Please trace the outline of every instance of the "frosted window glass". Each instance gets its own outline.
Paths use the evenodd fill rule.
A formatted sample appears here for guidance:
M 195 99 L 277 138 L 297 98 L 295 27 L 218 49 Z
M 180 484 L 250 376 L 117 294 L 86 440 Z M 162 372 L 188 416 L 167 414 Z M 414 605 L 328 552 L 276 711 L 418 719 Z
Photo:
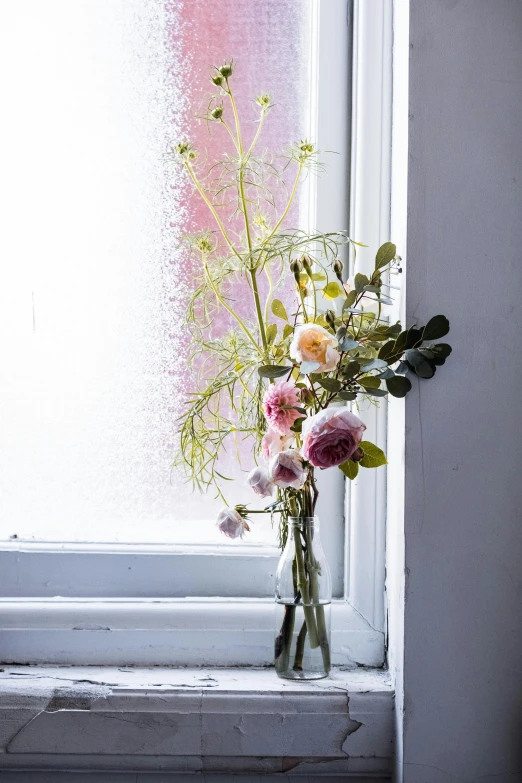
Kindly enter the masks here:
M 250 99 L 267 90 L 280 107 L 267 122 L 267 143 L 278 149 L 307 134 L 310 4 L 301 0 L 31 0 L 0 3 L 0 98 L 3 116 L 0 147 L 2 230 L 0 236 L 0 537 L 71 541 L 171 542 L 220 540 L 212 524 L 221 502 L 196 495 L 170 467 L 175 440 L 175 420 L 181 410 L 182 394 L 192 382 L 185 362 L 187 342 L 182 317 L 195 263 L 179 245 L 181 234 L 211 225 L 206 214 L 178 182 L 168 165 L 166 151 L 179 137 L 190 137 L 200 149 L 211 144 L 206 126 L 193 118 L 190 107 L 207 91 L 209 66 L 234 57 L 240 108 L 255 116 Z M 257 516 L 252 542 L 274 540 L 269 521 Z M 237 484 L 229 493 L 232 502 L 252 500 L 236 470 Z

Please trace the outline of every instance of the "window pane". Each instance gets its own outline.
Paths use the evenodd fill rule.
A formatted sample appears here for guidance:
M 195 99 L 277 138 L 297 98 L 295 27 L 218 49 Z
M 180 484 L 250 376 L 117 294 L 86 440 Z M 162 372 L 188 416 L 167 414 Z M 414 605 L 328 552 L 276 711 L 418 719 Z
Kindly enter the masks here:
M 0 4 L 0 93 L 3 110 L 0 151 L 3 228 L 0 238 L 0 351 L 2 370 L 0 393 L 0 536 L 57 540 L 178 542 L 220 540 L 212 522 L 222 502 L 197 496 L 170 467 L 175 441 L 175 422 L 193 378 L 187 368 L 187 334 L 182 317 L 196 268 L 181 239 L 184 233 L 211 226 L 206 214 L 172 172 L 166 152 L 176 139 L 190 137 L 201 151 L 222 141 L 191 113 L 209 90 L 209 66 L 234 57 L 239 108 L 252 120 L 245 133 L 255 130 L 252 98 L 268 90 L 276 104 L 266 128 L 265 144 L 278 151 L 308 133 L 310 10 L 302 0 L 55 0 L 24 0 Z M 269 521 L 257 516 L 250 542 L 274 541 Z M 238 469 L 229 495 L 231 503 L 252 501 Z M 299 220 L 299 201 L 293 215 L 294 226 Z

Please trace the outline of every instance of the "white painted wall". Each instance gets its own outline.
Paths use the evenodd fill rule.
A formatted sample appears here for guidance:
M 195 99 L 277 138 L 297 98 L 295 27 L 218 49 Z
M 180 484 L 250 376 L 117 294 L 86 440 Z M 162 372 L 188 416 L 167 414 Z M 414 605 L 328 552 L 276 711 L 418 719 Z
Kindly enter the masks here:
M 506 0 L 412 0 L 410 11 L 409 165 L 407 250 L 408 258 L 407 312 L 410 320 L 443 312 L 451 319 L 454 354 L 434 380 L 422 383 L 406 400 L 406 415 L 404 729 L 404 783 L 514 783 L 522 780 L 522 471 L 522 366 L 520 341 L 522 333 L 522 1 Z

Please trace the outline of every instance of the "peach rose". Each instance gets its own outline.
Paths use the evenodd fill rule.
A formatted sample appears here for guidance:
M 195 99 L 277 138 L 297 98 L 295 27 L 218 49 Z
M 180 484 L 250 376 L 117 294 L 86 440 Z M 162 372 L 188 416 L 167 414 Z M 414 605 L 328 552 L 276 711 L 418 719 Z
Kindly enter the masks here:
M 317 372 L 328 371 L 334 369 L 339 361 L 340 355 L 337 349 L 338 343 L 337 338 L 320 325 L 309 323 L 297 326 L 290 346 L 290 357 L 298 362 L 315 362 L 319 364 Z

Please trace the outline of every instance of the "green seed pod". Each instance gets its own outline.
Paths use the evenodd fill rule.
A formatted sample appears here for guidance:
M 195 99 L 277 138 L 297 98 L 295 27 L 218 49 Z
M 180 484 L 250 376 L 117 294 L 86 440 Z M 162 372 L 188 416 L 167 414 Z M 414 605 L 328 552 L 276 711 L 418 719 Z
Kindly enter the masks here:
M 338 279 L 342 282 L 342 276 L 344 268 L 343 262 L 338 258 L 336 258 L 333 263 L 333 270 Z
M 212 76 L 211 75 L 211 80 L 214 85 L 219 87 L 222 86 L 224 80 L 222 75 L 219 72 Z
M 210 116 L 213 120 L 218 121 L 222 119 L 224 108 L 222 105 L 218 105 L 213 108 L 210 112 Z
M 224 79 L 229 79 L 233 72 L 233 63 L 231 60 L 229 64 L 225 63 L 220 67 L 219 72 Z
M 312 266 L 312 259 L 307 254 L 303 254 L 300 259 L 300 261 L 302 264 L 309 277 L 311 277 L 313 273 Z

